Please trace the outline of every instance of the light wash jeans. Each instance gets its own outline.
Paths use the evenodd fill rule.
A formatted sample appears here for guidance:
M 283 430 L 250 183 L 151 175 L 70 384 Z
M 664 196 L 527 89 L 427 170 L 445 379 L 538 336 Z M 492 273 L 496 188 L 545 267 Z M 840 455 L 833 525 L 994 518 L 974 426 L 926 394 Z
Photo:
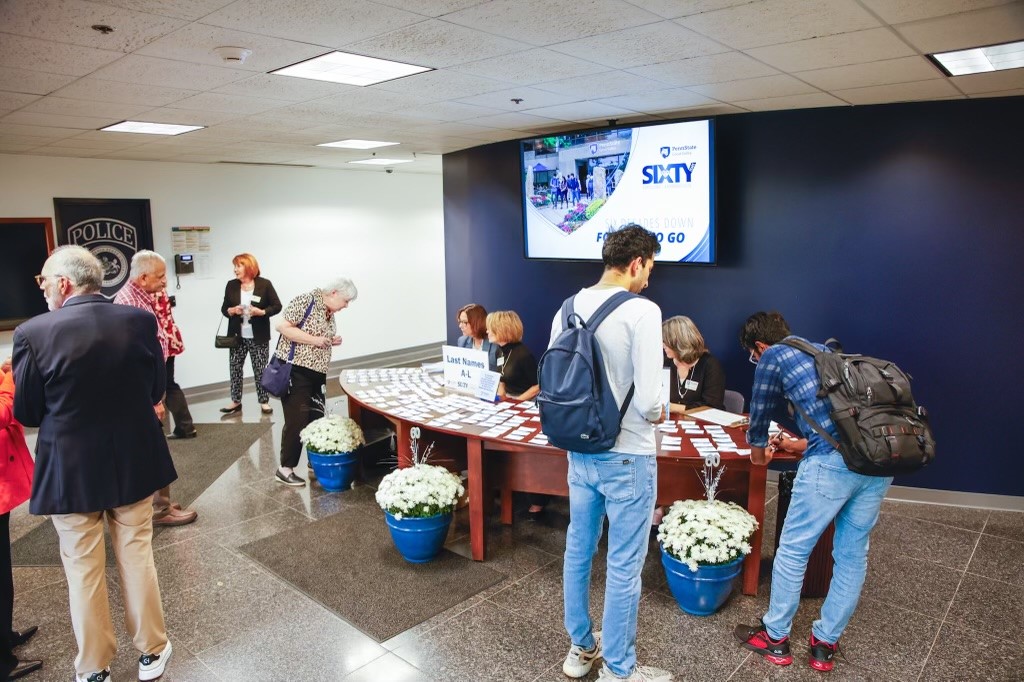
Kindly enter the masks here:
M 774 563 L 769 607 L 763 621 L 769 635 L 776 639 L 789 635 L 798 605 L 808 559 L 820 536 L 834 518 L 836 527 L 833 545 L 834 570 L 827 596 L 822 606 L 820 618 L 812 624 L 814 638 L 830 643 L 838 642 L 857 605 L 866 574 L 870 532 L 878 521 L 881 504 L 892 481 L 892 477 L 870 477 L 850 471 L 839 453 L 808 457 L 801 462 L 794 483 L 791 500 Z
M 572 643 L 587 648 L 594 645 L 589 608 L 589 591 L 592 561 L 602 533 L 604 518 L 608 516 L 609 528 L 606 587 L 602 631 L 604 664 L 617 676 L 627 677 L 636 665 L 635 647 L 638 606 L 641 594 L 641 574 L 647 554 L 649 533 L 657 486 L 657 457 L 616 453 L 586 454 L 568 452 L 568 478 L 570 509 L 570 524 L 567 535 L 563 574 L 564 588 L 564 622 Z

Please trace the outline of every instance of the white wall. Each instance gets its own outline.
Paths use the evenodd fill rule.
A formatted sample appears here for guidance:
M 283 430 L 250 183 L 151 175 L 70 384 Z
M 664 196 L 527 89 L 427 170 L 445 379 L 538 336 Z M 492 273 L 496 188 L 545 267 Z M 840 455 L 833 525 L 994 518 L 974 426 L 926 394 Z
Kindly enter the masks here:
M 182 331 L 187 351 L 176 363 L 176 378 L 184 388 L 227 380 L 227 351 L 212 348 L 225 282 L 232 277 L 231 257 L 240 252 L 251 252 L 258 258 L 263 275 L 272 280 L 283 303 L 335 275 L 349 276 L 359 288 L 359 298 L 338 316 L 338 328 L 345 342 L 333 352 L 335 360 L 440 341 L 446 336 L 444 254 L 441 176 L 396 172 L 220 166 L 213 165 L 0 155 L 0 217 L 54 217 L 53 197 L 150 199 L 155 249 L 171 262 L 171 226 L 210 225 L 215 279 L 201 280 L 195 275 L 181 276 L 181 290 L 175 290 L 172 264 L 169 268 L 169 292 L 178 296 L 174 315 Z M 0 355 L 9 354 L 12 332 L 0 334 Z

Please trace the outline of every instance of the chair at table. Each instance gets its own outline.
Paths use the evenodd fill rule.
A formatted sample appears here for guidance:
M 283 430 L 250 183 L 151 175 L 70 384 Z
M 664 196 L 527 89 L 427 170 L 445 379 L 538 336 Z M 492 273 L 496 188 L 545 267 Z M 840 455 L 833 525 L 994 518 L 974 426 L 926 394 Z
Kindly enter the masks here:
M 732 413 L 741 414 L 743 413 L 745 405 L 745 400 L 743 395 L 737 391 L 729 390 L 725 390 L 724 397 L 724 404 L 725 410 Z

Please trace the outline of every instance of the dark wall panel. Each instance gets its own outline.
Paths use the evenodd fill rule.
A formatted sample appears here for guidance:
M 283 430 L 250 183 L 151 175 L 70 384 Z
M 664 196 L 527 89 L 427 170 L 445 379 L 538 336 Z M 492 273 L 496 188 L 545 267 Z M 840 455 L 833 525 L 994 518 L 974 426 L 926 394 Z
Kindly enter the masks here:
M 849 350 L 892 359 L 915 377 L 915 397 L 930 410 L 939 445 L 937 462 L 922 473 L 896 481 L 903 485 L 1024 496 L 1018 441 L 1012 428 L 1024 365 L 1020 295 L 1024 292 L 1024 178 L 1019 165 L 1024 155 L 1024 97 L 735 115 L 718 119 L 718 267 L 657 266 L 646 293 L 662 307 L 664 315 L 685 314 L 693 318 L 726 368 L 729 386 L 749 397 L 753 369 L 735 341 L 738 329 L 749 312 L 776 308 L 786 316 L 795 332 L 813 339 L 838 336 Z M 453 312 L 471 300 L 489 309 L 515 309 L 524 319 L 527 344 L 539 355 L 546 345 L 551 318 L 563 298 L 600 277 L 598 264 L 527 261 L 523 256 L 517 144 L 499 143 L 444 156 L 444 178 L 447 286 L 449 338 L 458 336 Z

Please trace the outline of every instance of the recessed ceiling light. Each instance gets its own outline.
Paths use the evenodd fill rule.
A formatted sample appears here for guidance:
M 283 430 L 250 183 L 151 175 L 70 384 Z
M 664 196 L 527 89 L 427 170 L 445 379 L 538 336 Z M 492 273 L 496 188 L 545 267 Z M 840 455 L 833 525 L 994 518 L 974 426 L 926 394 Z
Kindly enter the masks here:
M 936 53 L 928 56 L 947 76 L 956 76 L 1018 68 L 1024 67 L 1024 41 L 1015 42 L 941 53 Z
M 347 162 L 353 164 L 378 165 L 390 165 L 413 162 L 411 159 L 399 159 L 377 158 L 373 158 L 369 159 L 353 161 Z
M 147 134 L 174 136 L 204 128 L 206 126 L 194 126 L 132 121 L 125 121 L 120 123 L 100 129 L 101 131 L 112 132 L 121 132 Z
M 395 142 L 378 141 L 354 139 L 348 139 L 339 141 L 319 144 L 315 146 L 318 146 L 357 149 L 363 150 L 381 147 L 397 145 L 401 143 Z
M 418 66 L 336 51 L 293 65 L 269 73 L 360 86 L 365 86 L 433 70 L 433 68 Z

